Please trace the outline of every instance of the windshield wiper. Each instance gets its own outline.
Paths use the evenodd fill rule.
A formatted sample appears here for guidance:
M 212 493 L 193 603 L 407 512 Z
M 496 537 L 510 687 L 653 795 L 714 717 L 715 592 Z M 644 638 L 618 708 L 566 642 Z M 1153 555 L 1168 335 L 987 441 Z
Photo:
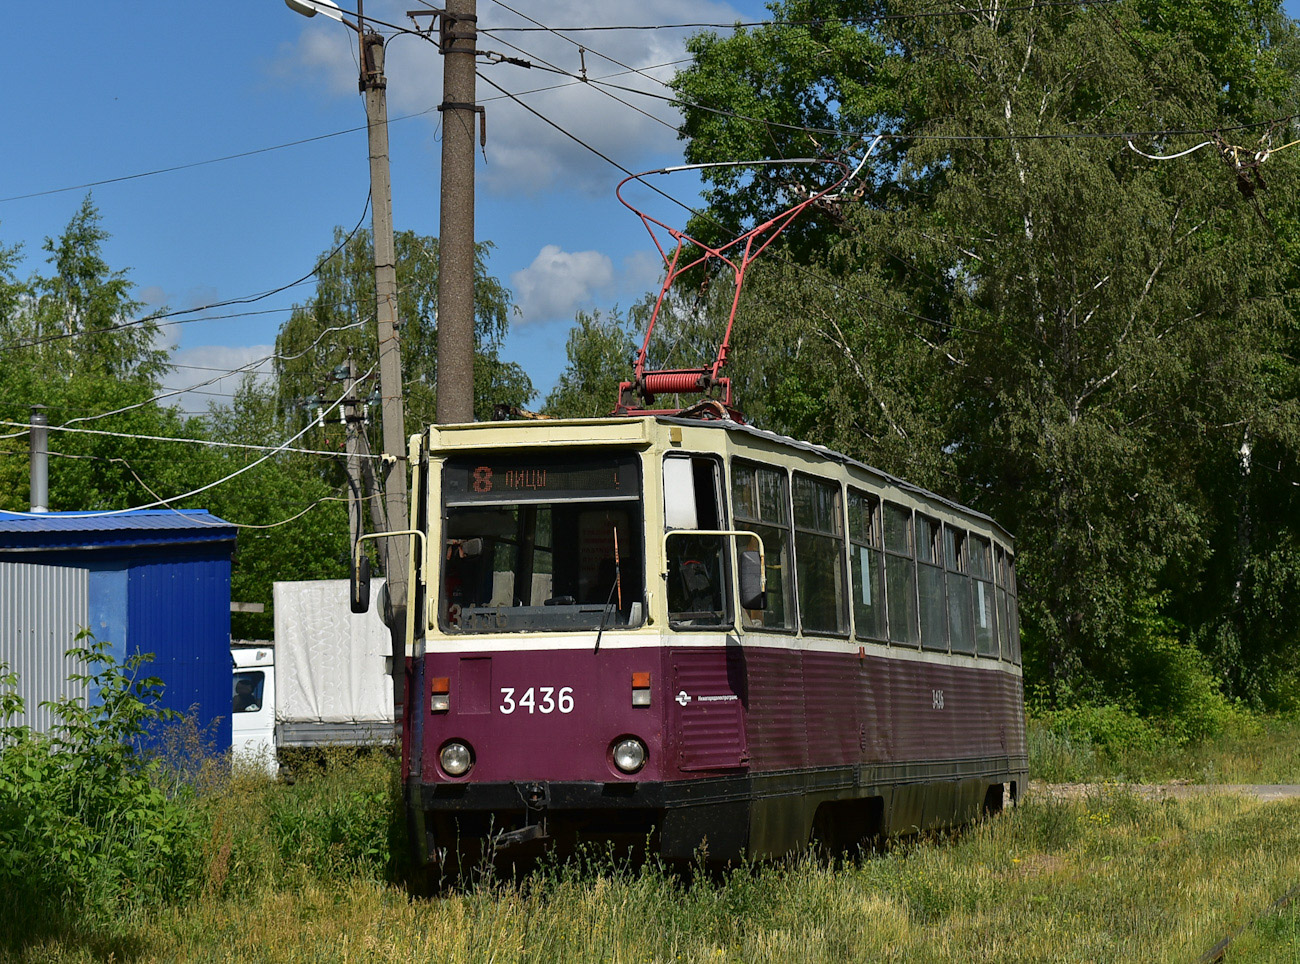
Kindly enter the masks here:
M 621 567 L 617 531 L 617 525 L 613 529 L 614 563 L 614 581 L 602 611 L 601 619 L 599 624 L 593 653 L 598 653 L 610 606 L 614 599 L 616 591 L 618 596 L 618 610 L 621 610 Z

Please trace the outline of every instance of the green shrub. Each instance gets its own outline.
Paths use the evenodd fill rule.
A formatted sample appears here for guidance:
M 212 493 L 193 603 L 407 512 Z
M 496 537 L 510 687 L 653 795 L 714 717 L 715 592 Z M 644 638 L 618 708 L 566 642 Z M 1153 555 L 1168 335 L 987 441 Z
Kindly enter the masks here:
M 0 853 L 0 914 L 10 918 L 54 918 L 169 901 L 188 893 L 197 869 L 199 820 L 184 791 L 166 792 L 157 762 L 137 753 L 137 743 L 151 725 L 175 715 L 159 706 L 161 681 L 138 676 L 149 655 L 133 655 L 120 665 L 107 651 L 107 645 L 82 634 L 85 645 L 69 651 L 86 669 L 70 678 L 85 684 L 93 698 L 67 698 L 50 703 L 56 722 L 49 734 L 38 734 L 13 722 L 23 708 L 12 672 L 0 676 Z
M 1139 600 L 1129 617 L 1122 652 L 1117 654 L 1116 665 L 1122 667 L 1121 675 L 1115 680 L 1114 701 L 1144 719 L 1157 721 L 1164 737 L 1177 746 L 1195 744 L 1221 733 L 1234 716 L 1235 706 L 1224 695 L 1210 660 L 1188 639 L 1184 627 L 1160 613 L 1166 597 L 1161 595 Z

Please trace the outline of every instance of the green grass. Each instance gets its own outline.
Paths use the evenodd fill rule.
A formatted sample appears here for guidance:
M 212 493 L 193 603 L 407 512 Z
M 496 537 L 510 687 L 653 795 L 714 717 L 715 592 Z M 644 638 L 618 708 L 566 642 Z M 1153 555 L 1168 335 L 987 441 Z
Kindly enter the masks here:
M 1300 784 L 1300 720 L 1236 713 L 1215 736 L 1190 745 L 1163 732 L 1158 724 L 1105 708 L 1090 708 L 1066 714 L 1046 714 L 1030 717 L 1028 731 L 1031 776 L 1050 782 L 1113 781 L 1139 783 L 1185 780 L 1194 783 L 1231 784 Z
M 1062 712 L 1031 721 L 1031 769 L 1048 780 L 1105 778 L 1075 800 L 1040 793 L 999 817 L 952 834 L 895 842 L 885 852 L 830 864 L 807 858 L 737 868 L 724 874 L 674 873 L 656 864 L 636 866 L 599 851 L 509 882 L 490 876 L 432 899 L 416 899 L 398 885 L 403 859 L 396 761 L 384 754 L 333 753 L 300 765 L 293 785 L 225 766 L 204 752 L 203 735 L 182 728 L 169 758 L 142 760 L 128 750 L 137 723 L 151 718 L 151 686 L 87 650 L 113 697 L 97 708 L 66 706 L 65 725 L 53 742 L 6 723 L 17 705 L 0 679 L 0 961 L 135 961 L 742 962 L 1189 961 L 1237 931 L 1228 961 L 1296 961 L 1300 913 L 1277 899 L 1300 891 L 1300 801 L 1267 803 L 1222 793 L 1155 801 L 1130 791 L 1123 781 L 1175 779 L 1239 783 L 1299 782 L 1300 723 L 1231 714 L 1214 739 L 1192 746 L 1158 725 L 1106 707 Z
M 542 869 L 519 882 L 488 881 L 431 899 L 415 899 L 387 880 L 387 865 L 368 851 L 374 834 L 353 832 L 357 822 L 388 828 L 384 807 L 349 794 L 361 783 L 382 775 L 383 761 L 374 759 L 304 778 L 294 787 L 236 780 L 211 804 L 224 818 L 213 821 L 203 883 L 185 902 L 109 916 L 79 918 L 8 940 L 8 959 L 30 961 L 136 960 L 617 962 L 962 961 L 1187 961 L 1195 958 L 1300 883 L 1300 803 L 1270 803 L 1220 795 L 1152 803 L 1111 785 L 1073 802 L 1031 798 L 1014 810 L 962 833 L 897 844 L 885 853 L 829 866 L 809 859 L 741 868 L 721 876 L 673 874 L 654 865 L 633 868 L 605 855 Z M 1229 960 L 1295 960 L 1297 920 L 1294 910 L 1266 915 L 1237 938 Z M 286 812 L 320 830 L 322 838 L 295 851 L 278 845 Z M 356 810 L 355 818 L 336 820 L 340 805 Z

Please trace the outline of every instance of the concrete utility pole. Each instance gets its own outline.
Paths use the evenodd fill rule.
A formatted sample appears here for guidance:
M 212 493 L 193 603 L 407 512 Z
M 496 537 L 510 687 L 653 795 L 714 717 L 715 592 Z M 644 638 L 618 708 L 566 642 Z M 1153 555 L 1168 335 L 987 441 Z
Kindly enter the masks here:
M 368 131 L 372 204 L 372 223 L 383 446 L 384 453 L 395 460 L 388 464 L 384 482 L 385 504 L 389 529 L 404 529 L 408 526 L 406 445 L 403 386 L 397 311 L 397 289 L 390 180 L 383 37 L 375 33 L 364 33 L 362 40 L 362 66 L 359 86 L 365 97 Z M 406 603 L 406 577 L 409 561 L 409 536 L 385 540 L 385 573 L 391 607 L 404 611 Z M 393 621 L 404 626 L 404 619 Z
M 364 96 L 367 118 L 372 204 L 372 223 L 383 446 L 387 471 L 384 476 L 384 499 L 389 530 L 399 530 L 408 528 L 407 471 L 403 386 L 397 313 L 397 286 L 393 235 L 383 38 L 374 32 L 365 32 L 358 4 L 358 31 L 361 41 L 362 60 L 359 87 Z M 381 541 L 389 607 L 383 615 L 387 620 L 391 636 L 395 715 L 399 725 L 403 717 L 406 689 L 406 618 L 410 536 L 398 536 Z
M 449 0 L 439 18 L 441 51 L 444 56 L 444 99 L 439 109 L 442 113 L 442 168 L 440 200 L 437 368 L 437 421 L 442 424 L 474 421 L 474 276 L 475 126 L 482 108 L 476 105 L 476 0 Z

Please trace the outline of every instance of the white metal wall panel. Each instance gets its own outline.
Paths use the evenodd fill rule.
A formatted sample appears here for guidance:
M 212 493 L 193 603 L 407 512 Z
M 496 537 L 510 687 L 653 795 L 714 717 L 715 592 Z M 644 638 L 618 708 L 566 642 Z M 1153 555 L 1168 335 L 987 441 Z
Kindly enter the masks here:
M 76 634 L 88 624 L 89 570 L 81 568 L 0 561 L 0 660 L 18 675 L 18 692 L 25 702 L 25 716 L 12 723 L 25 723 L 38 731 L 48 731 L 54 721 L 49 709 L 39 706 L 43 702 L 70 696 L 85 697 L 85 685 L 68 681 L 69 673 L 85 671 L 81 663 L 66 657 L 66 651 L 73 645 Z

